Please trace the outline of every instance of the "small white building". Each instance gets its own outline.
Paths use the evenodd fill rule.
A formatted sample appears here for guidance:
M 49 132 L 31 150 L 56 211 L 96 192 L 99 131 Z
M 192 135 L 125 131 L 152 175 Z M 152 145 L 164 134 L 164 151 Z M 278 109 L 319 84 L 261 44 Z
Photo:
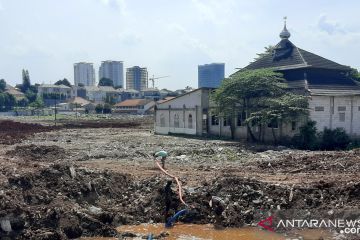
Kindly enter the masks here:
M 114 103 L 118 102 L 119 99 L 120 91 L 110 86 L 86 86 L 85 88 L 86 92 L 86 96 L 87 100 L 91 101 L 97 104 L 102 104 L 106 102 L 107 101 L 113 101 Z
M 208 120 L 207 122 L 209 103 L 209 93 L 212 89 L 204 88 L 200 88 L 171 99 L 163 101 L 159 101 L 156 105 L 155 110 L 155 132 L 161 134 L 167 134 L 174 133 L 179 134 L 202 135 L 207 132 Z

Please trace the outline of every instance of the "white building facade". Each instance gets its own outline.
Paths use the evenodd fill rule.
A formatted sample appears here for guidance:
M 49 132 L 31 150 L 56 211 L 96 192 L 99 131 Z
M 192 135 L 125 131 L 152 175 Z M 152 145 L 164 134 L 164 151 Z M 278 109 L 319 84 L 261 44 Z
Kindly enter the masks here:
M 74 82 L 75 86 L 79 86 L 79 84 L 83 84 L 85 86 L 95 86 L 95 71 L 92 63 L 80 62 L 74 64 Z
M 205 89 L 197 89 L 193 91 L 177 97 L 170 100 L 161 102 L 156 105 L 155 110 L 155 132 L 159 134 L 168 134 L 172 133 L 181 134 L 198 135 L 200 136 L 207 133 L 207 120 L 209 104 L 209 89 L 203 88 Z
M 142 68 L 138 66 L 133 66 L 135 67 L 127 68 L 126 75 L 126 89 L 133 89 L 139 91 L 141 91 L 148 88 L 148 73 L 147 68 Z
M 99 81 L 103 78 L 107 78 L 112 80 L 114 85 L 114 87 L 118 87 L 123 88 L 124 86 L 124 81 L 123 66 L 123 62 L 121 61 L 113 61 L 107 60 L 109 61 L 103 61 L 99 69 Z

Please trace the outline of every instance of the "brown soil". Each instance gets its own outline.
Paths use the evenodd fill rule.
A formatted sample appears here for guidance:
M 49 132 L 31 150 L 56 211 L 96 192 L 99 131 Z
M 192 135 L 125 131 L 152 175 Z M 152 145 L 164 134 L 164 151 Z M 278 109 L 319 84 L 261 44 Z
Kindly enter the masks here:
M 9 145 L 20 142 L 30 136 L 36 133 L 50 131 L 54 129 L 54 127 L 45 126 L 38 124 L 22 123 L 6 120 L 0 120 L 0 144 L 7 144 Z
M 214 223 L 214 217 L 208 203 L 212 196 L 220 196 L 226 203 L 222 225 L 239 227 L 257 222 L 256 213 L 259 209 L 266 210 L 277 209 L 326 211 L 335 209 L 356 208 L 360 205 L 360 163 L 357 151 L 319 152 L 310 152 L 287 149 L 279 151 L 273 150 L 262 152 L 253 151 L 241 143 L 216 140 L 191 139 L 172 136 L 160 136 L 141 128 L 62 128 L 56 131 L 46 132 L 41 131 L 14 146 L 0 145 L 0 221 L 10 221 L 13 230 L 8 233 L 0 228 L 0 239 L 69 239 L 84 236 L 116 236 L 115 227 L 124 224 L 133 224 L 164 221 L 164 187 L 168 178 L 156 168 L 151 156 L 154 151 L 164 149 L 170 153 L 165 167 L 180 178 L 184 187 L 185 201 L 192 207 L 192 211 L 181 221 L 197 223 Z M 177 198 L 175 184 L 172 184 L 172 214 L 183 207 Z
M 65 149 L 54 145 L 46 146 L 48 145 L 39 145 L 39 146 L 32 144 L 28 145 L 22 145 L 16 146 L 14 150 L 11 150 L 6 153 L 8 156 L 17 157 L 23 158 L 24 160 L 37 161 L 53 161 L 57 160 L 62 159 L 65 157 Z

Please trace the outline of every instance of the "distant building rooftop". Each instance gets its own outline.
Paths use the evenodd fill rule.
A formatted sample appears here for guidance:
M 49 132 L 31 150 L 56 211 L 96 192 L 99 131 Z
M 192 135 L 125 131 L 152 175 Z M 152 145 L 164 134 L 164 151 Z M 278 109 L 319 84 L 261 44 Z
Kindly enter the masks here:
M 129 99 L 127 100 L 126 100 L 122 102 L 118 103 L 113 106 L 118 107 L 131 107 L 142 106 L 147 104 L 151 102 L 152 102 L 152 100 L 146 99 Z

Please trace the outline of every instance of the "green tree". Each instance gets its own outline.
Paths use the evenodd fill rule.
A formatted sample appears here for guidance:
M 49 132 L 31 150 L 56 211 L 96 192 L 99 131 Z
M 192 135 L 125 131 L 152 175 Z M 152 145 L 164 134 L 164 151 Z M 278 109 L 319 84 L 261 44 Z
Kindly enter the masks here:
M 7 111 L 13 109 L 14 106 L 16 106 L 16 100 L 14 96 L 8 93 L 0 93 L 0 111 Z
M 64 85 L 70 87 L 71 87 L 71 83 L 65 78 L 62 80 L 57 80 L 59 81 L 55 82 L 55 85 Z
M 277 141 L 272 124 L 278 122 L 285 123 L 297 118 L 302 115 L 307 113 L 307 99 L 303 96 L 294 94 L 288 91 L 281 73 L 275 72 L 271 69 L 261 69 L 250 71 L 240 71 L 232 75 L 228 78 L 224 79 L 221 86 L 211 95 L 211 99 L 213 100 L 217 107 L 215 111 L 218 114 L 226 117 L 232 119 L 240 113 L 244 113 L 245 123 L 252 141 L 261 140 L 264 126 L 272 126 L 274 141 Z M 230 127 L 232 134 L 232 138 L 234 138 L 235 122 L 233 119 L 230 123 Z M 258 137 L 253 134 L 252 129 L 253 126 L 258 126 L 260 129 Z
M 112 86 L 113 88 L 113 81 L 111 79 L 107 78 L 101 78 L 99 82 L 98 86 Z
M 29 103 L 28 99 L 26 98 L 27 97 L 23 98 L 17 101 L 17 106 L 20 107 L 26 107 Z
M 103 113 L 106 114 L 110 114 L 112 111 L 111 105 L 107 103 L 105 103 L 103 107 Z
M 95 108 L 95 112 L 98 114 L 102 113 L 103 111 L 103 105 L 99 104 L 97 104 Z
M 4 92 L 6 88 L 6 83 L 4 79 L 0 79 L 0 92 Z
M 275 48 L 276 47 L 272 45 L 268 45 L 270 46 L 264 47 L 265 48 L 265 52 L 263 53 L 257 53 L 257 57 L 253 59 L 255 60 L 253 61 L 255 61 L 271 53 L 272 53 Z
M 358 81 L 360 82 L 360 74 L 358 70 L 354 68 L 351 68 L 350 75 L 350 76 L 353 80 Z
M 24 93 L 30 89 L 31 85 L 30 78 L 28 70 L 23 69 L 22 72 L 22 79 L 23 81 L 21 87 L 20 85 L 20 90 Z
M 42 96 L 37 96 L 35 101 L 29 104 L 29 106 L 37 109 L 42 108 L 43 108 L 45 104 L 44 103 Z

